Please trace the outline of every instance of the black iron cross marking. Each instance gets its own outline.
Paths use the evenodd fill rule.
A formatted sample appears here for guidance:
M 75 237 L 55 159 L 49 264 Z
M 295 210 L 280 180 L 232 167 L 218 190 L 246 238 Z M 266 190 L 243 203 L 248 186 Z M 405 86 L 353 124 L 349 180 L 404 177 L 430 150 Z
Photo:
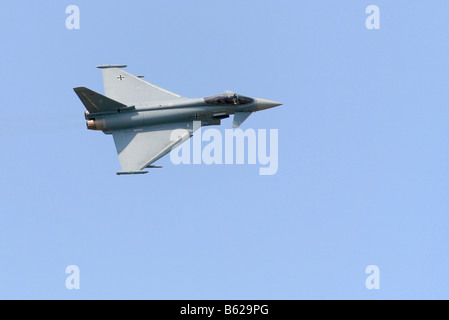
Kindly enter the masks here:
M 200 115 L 198 114 L 194 114 L 196 115 L 193 115 L 194 120 L 195 119 L 199 119 Z
M 125 78 L 121 75 L 116 78 L 119 79 L 121 81 Z

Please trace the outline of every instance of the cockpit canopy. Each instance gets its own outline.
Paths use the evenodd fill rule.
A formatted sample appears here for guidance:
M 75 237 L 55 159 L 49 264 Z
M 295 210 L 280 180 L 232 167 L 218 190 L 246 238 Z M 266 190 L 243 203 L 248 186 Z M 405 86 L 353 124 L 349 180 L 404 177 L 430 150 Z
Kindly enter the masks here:
M 205 102 L 210 105 L 245 105 L 254 102 L 254 99 L 241 95 L 240 95 L 233 93 L 225 93 L 227 94 L 222 94 L 216 95 L 209 97 L 204 98 Z

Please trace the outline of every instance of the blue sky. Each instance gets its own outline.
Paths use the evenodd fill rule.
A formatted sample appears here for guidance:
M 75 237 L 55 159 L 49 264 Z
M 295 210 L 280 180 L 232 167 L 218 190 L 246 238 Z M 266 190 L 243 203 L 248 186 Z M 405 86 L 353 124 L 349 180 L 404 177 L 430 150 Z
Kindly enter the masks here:
M 0 5 L 1 74 L 0 165 L 0 299 L 425 299 L 448 299 L 449 288 L 449 217 L 448 88 L 449 84 L 448 1 L 312 1 L 109 1 L 70 1 L 2 1 Z M 251 116 L 242 128 L 279 129 L 279 172 L 273 176 L 259 176 L 258 165 L 172 165 L 168 156 L 158 162 L 165 167 L 143 176 L 119 177 L 114 174 L 120 169 L 111 137 L 85 129 L 82 105 L 71 88 L 84 86 L 103 93 L 102 78 L 97 64 L 128 64 L 127 72 L 146 75 L 146 80 L 187 97 L 202 97 L 230 90 L 251 96 L 284 102 L 284 106 Z M 81 291 L 66 290 L 66 266 L 77 265 L 81 271 Z M 375 264 L 381 269 L 381 290 L 367 290 L 365 268 Z M 73 4 L 80 7 L 81 30 L 66 30 L 66 6 Z M 365 7 L 373 4 L 380 7 L 381 30 L 367 30 Z M 232 121 L 225 120 L 219 130 L 232 127 Z

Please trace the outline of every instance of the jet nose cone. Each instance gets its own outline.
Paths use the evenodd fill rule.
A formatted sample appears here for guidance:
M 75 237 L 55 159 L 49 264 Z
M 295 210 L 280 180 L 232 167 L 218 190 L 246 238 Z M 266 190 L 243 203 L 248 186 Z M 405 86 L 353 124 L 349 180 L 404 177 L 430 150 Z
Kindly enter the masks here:
M 275 101 L 274 101 L 263 99 L 256 99 L 257 107 L 260 109 L 258 110 L 263 110 L 276 107 L 281 105 L 283 104 Z

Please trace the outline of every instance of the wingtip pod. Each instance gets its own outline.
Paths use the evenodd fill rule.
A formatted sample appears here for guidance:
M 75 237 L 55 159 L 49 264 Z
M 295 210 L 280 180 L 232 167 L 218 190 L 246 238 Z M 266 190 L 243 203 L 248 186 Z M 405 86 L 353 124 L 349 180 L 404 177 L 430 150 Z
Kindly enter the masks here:
M 117 172 L 116 174 L 120 176 L 123 175 L 139 175 L 146 174 L 149 172 L 147 171 L 128 171 L 126 172 Z
M 100 69 L 105 69 L 118 68 L 120 69 L 125 68 L 128 66 L 126 65 L 122 65 L 118 64 L 116 65 L 98 65 L 97 68 Z

